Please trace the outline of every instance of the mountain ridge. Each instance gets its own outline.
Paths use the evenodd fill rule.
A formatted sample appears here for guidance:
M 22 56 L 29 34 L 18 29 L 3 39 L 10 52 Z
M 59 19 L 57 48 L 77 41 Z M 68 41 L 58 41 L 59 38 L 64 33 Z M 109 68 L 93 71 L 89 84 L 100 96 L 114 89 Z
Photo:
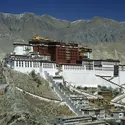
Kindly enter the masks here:
M 72 24 L 72 22 L 81 20 L 84 21 L 89 21 L 93 19 L 106 19 L 114 21 L 121 23 L 125 23 L 125 21 L 123 21 L 121 22 L 114 19 L 104 17 L 98 16 L 94 16 L 93 18 L 89 19 L 78 19 L 71 21 L 64 19 L 60 19 L 47 14 L 38 15 L 34 13 L 30 12 L 18 13 L 19 14 L 15 13 L 16 14 L 10 13 L 6 13 L 0 12 L 0 14 L 8 16 L 6 15 L 10 16 L 14 15 L 12 16 L 19 16 L 23 17 L 25 15 L 32 15 L 38 17 L 51 17 L 51 18 L 63 21 L 71 22 Z
M 13 42 L 22 41 L 27 43 L 29 39 L 30 39 L 37 34 L 38 34 L 43 37 L 47 37 L 51 39 L 54 39 L 64 41 L 76 42 L 82 44 L 94 45 L 97 46 L 101 44 L 109 45 L 108 43 L 114 44 L 118 43 L 122 43 L 124 46 L 125 40 L 125 23 L 123 22 L 119 22 L 111 19 L 99 17 L 97 16 L 94 17 L 90 20 L 78 20 L 70 22 L 70 21 L 58 19 L 49 15 L 45 14 L 40 16 L 36 15 L 33 13 L 25 12 L 27 13 L 17 14 L 0 13 L 0 48 L 1 52 L 8 53 L 12 51 L 12 48 Z M 109 52 L 110 54 L 110 49 Z

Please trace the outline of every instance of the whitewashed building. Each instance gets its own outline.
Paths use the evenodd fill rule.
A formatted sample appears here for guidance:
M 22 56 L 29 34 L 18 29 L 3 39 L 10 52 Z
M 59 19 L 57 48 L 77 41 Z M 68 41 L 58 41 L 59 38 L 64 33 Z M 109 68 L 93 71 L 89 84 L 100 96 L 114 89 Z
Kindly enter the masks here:
M 28 44 L 14 43 L 13 53 L 11 54 L 8 60 L 8 66 L 13 69 L 24 73 L 29 73 L 33 70 L 35 70 L 36 73 L 38 73 L 45 78 L 45 72 L 49 73 L 49 75 L 55 77 L 57 72 L 59 76 L 62 76 L 62 79 L 56 79 L 54 80 L 58 82 L 58 80 L 62 82 L 63 80 L 69 83 L 74 86 L 79 86 L 86 87 L 84 86 L 91 87 L 96 87 L 99 85 L 108 86 L 119 87 L 117 85 L 119 85 L 121 85 L 125 83 L 125 66 L 123 65 L 119 65 L 121 63 L 117 60 L 91 60 L 93 59 L 82 60 L 81 64 L 65 64 L 57 63 L 53 61 L 51 61 L 51 55 L 47 54 L 38 55 L 40 54 L 38 53 L 33 51 L 33 49 L 32 45 Z M 118 65 L 119 66 L 119 73 L 117 77 L 114 77 L 114 65 Z M 58 66 L 60 67 L 60 71 L 59 72 Z M 116 85 L 112 83 L 112 82 L 116 83 Z

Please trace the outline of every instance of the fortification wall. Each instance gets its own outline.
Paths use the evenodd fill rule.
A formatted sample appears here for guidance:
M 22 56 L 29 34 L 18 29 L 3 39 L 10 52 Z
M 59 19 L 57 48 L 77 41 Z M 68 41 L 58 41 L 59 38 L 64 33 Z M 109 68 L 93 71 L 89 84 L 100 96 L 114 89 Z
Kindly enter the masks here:
M 82 66 L 78 66 L 74 67 L 66 65 L 63 65 L 62 68 L 62 72 L 61 74 L 64 78 L 64 80 L 70 83 L 75 86 L 90 87 L 97 87 L 98 85 L 107 86 L 107 87 L 112 86 L 114 88 L 119 87 L 101 78 L 96 76 L 96 75 L 105 76 L 110 76 L 112 77 L 107 77 L 108 80 L 109 78 L 113 77 L 113 71 L 114 73 L 113 69 L 105 70 L 107 69 L 97 70 L 86 70 L 86 69 L 85 65 L 84 67 Z M 124 71 L 120 71 L 119 73 L 119 77 L 116 77 L 111 80 L 117 84 L 122 85 L 125 80 L 125 73 Z

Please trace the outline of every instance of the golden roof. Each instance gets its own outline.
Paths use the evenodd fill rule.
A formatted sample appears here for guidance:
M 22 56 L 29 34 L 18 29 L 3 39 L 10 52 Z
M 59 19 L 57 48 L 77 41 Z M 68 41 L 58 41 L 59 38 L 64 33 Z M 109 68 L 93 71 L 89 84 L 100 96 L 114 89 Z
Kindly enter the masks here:
M 37 41 L 43 40 L 48 41 L 50 39 L 41 37 L 38 35 L 35 36 L 35 38 L 34 36 L 32 40 L 39 40 Z
M 35 40 L 41 40 L 41 37 L 38 35 L 37 35 L 32 39 Z

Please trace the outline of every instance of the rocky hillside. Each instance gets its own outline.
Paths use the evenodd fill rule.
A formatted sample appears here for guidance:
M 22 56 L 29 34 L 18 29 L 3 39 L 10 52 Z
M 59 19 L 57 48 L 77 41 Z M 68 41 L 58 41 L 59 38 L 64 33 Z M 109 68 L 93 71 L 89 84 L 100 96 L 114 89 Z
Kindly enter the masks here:
M 74 115 L 68 108 L 67 106 L 49 102 L 41 101 L 37 99 L 20 92 L 14 86 L 10 85 L 6 94 L 4 95 L 0 95 L 0 125 L 49 125 L 53 124 L 54 121 L 56 117 L 63 116 L 67 116 Z
M 100 51 L 98 47 L 98 44 L 100 47 L 100 42 L 102 46 L 104 43 L 106 47 L 108 47 L 106 43 L 114 42 L 112 43 L 115 43 L 113 44 L 121 42 L 123 46 L 124 45 L 125 37 L 125 23 L 123 22 L 118 22 L 114 20 L 98 17 L 94 17 L 93 19 L 89 20 L 79 20 L 72 22 L 71 22 L 64 20 L 60 20 L 55 18 L 48 15 L 38 16 L 32 13 L 14 14 L 10 14 L 0 13 L 0 53 L 3 57 L 3 53 L 10 52 L 12 49 L 12 43 L 15 41 L 21 41 L 26 42 L 35 35 L 38 34 L 42 36 L 47 37 L 58 40 L 70 41 L 74 41 L 78 42 L 82 44 L 94 44 L 97 48 L 97 52 Z M 106 53 L 110 55 L 112 56 L 111 52 L 107 50 Z M 117 45 L 115 49 L 117 52 Z M 106 57 L 105 54 L 103 55 Z M 99 57 L 98 53 L 97 54 Z M 105 49 L 104 52 L 105 53 Z
M 0 125 L 50 125 L 54 123 L 56 117 L 72 116 L 76 115 L 64 104 L 66 103 L 61 103 L 60 99 L 49 85 L 49 83 L 45 80 L 43 78 L 39 78 L 37 74 L 34 75 L 32 74 L 27 75 L 4 67 L 4 73 L 0 72 L 2 74 L 7 77 L 4 77 L 6 83 L 9 83 L 9 87 L 7 87 L 5 92 L 2 96 L 1 91 L 2 91 L 0 88 Z M 33 95 L 37 95 L 41 98 L 38 98 L 35 96 Z M 24 89 L 21 92 L 19 88 Z M 0 85 L 4 83 L 0 81 Z M 46 100 L 50 99 L 49 100 L 49 101 Z
M 8 68 L 4 68 L 5 70 L 6 77 L 8 81 L 10 84 L 14 84 L 16 87 L 20 87 L 18 88 L 25 90 L 23 91 L 31 92 L 29 93 L 34 94 L 42 97 L 51 99 L 60 100 L 60 99 L 51 88 L 49 85 L 49 82 L 48 82 L 44 79 L 38 75 L 36 73 L 35 75 L 37 76 L 33 77 L 30 75 L 24 74 L 20 72 L 18 72 Z
M 100 59 L 100 58 L 103 59 L 119 59 L 121 62 L 121 64 L 125 64 L 125 48 L 124 43 L 120 43 L 120 42 L 115 43 L 111 42 L 112 43 L 106 43 L 95 45 L 90 45 L 90 46 L 93 50 L 93 52 L 91 56 L 91 58 Z

